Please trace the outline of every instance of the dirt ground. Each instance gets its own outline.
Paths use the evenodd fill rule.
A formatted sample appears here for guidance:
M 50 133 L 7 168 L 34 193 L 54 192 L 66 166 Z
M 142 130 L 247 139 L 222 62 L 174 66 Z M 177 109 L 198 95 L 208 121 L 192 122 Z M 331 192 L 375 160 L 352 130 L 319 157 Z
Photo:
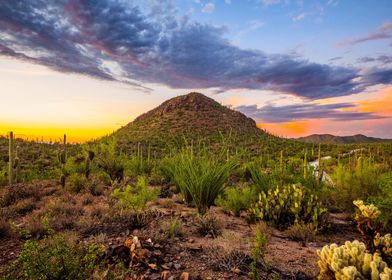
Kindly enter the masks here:
M 136 236 L 143 240 L 151 240 L 152 244 L 149 250 L 157 265 L 157 269 L 146 269 L 140 270 L 140 279 L 161 279 L 162 271 L 166 275 L 164 279 L 179 279 L 184 272 L 188 273 L 191 279 L 249 279 L 249 273 L 247 269 L 256 227 L 261 225 L 250 225 L 242 217 L 235 217 L 226 213 L 220 207 L 214 207 L 210 209 L 209 215 L 214 217 L 221 234 L 214 236 L 208 233 L 204 235 L 198 232 L 198 217 L 195 209 L 188 207 L 180 201 L 176 195 L 169 198 L 161 198 L 150 205 L 148 209 L 158 211 L 159 215 L 142 228 L 135 229 L 125 224 L 105 224 L 105 213 L 111 210 L 109 190 L 95 196 L 88 194 L 71 194 L 63 189 L 54 181 L 41 181 L 26 185 L 18 185 L 14 187 L 27 190 L 20 200 L 0 209 L 2 216 L 10 219 L 17 228 L 26 228 L 49 209 L 65 208 L 58 213 L 65 213 L 60 220 L 64 223 L 57 226 L 60 232 L 68 232 L 76 237 L 81 244 L 101 243 L 108 248 L 120 245 Z M 312 279 L 317 275 L 318 271 L 316 251 L 327 244 L 333 243 L 342 244 L 347 240 L 360 239 L 354 225 L 347 215 L 340 213 L 330 215 L 331 226 L 327 232 L 317 235 L 311 242 L 297 241 L 291 241 L 285 233 L 264 225 L 263 230 L 269 237 L 264 258 L 264 262 L 259 264 L 263 269 L 262 275 L 264 279 L 274 279 L 276 274 L 278 279 Z M 4 267 L 17 257 L 23 244 L 20 234 L 14 234 L 0 240 L 0 267 Z M 168 223 L 176 218 L 182 224 L 180 234 L 174 237 L 169 237 L 162 234 L 163 225 Z M 231 254 L 237 256 L 226 261 L 226 257 Z M 1 188 L 0 195 L 4 196 L 6 192 Z M 71 217 L 67 217 L 68 213 L 72 213 Z M 71 223 L 67 218 L 72 219 Z

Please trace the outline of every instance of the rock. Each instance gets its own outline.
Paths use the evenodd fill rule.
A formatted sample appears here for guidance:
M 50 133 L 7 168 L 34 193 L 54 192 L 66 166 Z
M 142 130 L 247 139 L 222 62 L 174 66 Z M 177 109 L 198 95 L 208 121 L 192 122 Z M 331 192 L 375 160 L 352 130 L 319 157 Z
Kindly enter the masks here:
M 174 266 L 175 269 L 178 270 L 181 268 L 181 264 L 177 263 L 175 263 Z
M 180 280 L 189 280 L 189 273 L 187 272 L 183 272 L 180 277 Z
M 155 280 L 161 279 L 161 278 L 160 274 L 156 273 L 152 274 L 148 277 L 150 278 L 148 279 Z
M 169 270 L 170 268 L 170 266 L 166 264 L 161 265 L 162 268 L 166 270 Z
M 170 275 L 170 271 L 163 271 L 161 274 L 160 279 L 163 280 L 169 280 Z

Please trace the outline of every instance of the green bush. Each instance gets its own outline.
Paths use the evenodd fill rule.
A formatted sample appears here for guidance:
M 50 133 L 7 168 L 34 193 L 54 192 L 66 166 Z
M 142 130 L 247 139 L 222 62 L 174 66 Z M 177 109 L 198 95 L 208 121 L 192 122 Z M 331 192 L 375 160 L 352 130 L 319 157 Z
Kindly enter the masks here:
M 195 154 L 191 148 L 185 148 L 173 159 L 175 163 L 171 165 L 173 169 L 169 172 L 173 175 L 173 180 L 177 187 L 188 203 L 193 202 L 197 208 L 199 213 L 203 214 L 213 205 L 216 198 L 224 191 L 225 183 L 228 179 L 232 171 L 235 167 L 234 163 L 226 160 L 226 154 L 223 149 L 217 154 L 210 154 L 205 151 Z
M 97 154 L 97 166 L 109 176 L 112 182 L 117 181 L 122 181 L 124 177 L 124 173 L 126 164 L 126 159 L 125 155 L 116 152 L 116 146 L 117 142 L 114 138 L 110 138 L 105 142 L 103 142 L 98 146 L 96 154 Z
M 343 210 L 348 210 L 353 211 L 352 201 L 358 199 L 365 201 L 372 197 L 376 197 L 382 193 L 382 185 L 380 169 L 378 165 L 372 163 L 367 159 L 363 159 L 360 157 L 357 161 L 355 168 L 345 164 L 341 163 L 335 167 L 331 175 L 332 179 L 335 184 L 331 197 L 334 201 L 337 207 L 341 208 Z
M 159 189 L 150 189 L 147 184 L 147 180 L 144 176 L 139 176 L 136 186 L 127 185 L 124 191 L 119 190 L 121 189 L 116 189 L 112 192 L 112 196 L 118 199 L 119 206 L 124 209 L 131 209 L 137 211 L 145 210 L 147 202 L 158 199 L 159 193 Z
M 66 184 L 66 188 L 70 191 L 75 193 L 79 193 L 80 192 L 88 186 L 88 180 L 81 174 L 75 173 L 70 176 L 69 177 Z
M 260 192 L 264 191 L 265 192 L 272 188 L 273 188 L 278 184 L 279 180 L 279 179 L 274 169 L 271 173 L 268 173 L 262 170 L 261 167 L 254 163 L 252 163 L 247 165 L 247 172 L 249 173 L 251 181 L 255 186 L 259 193 Z
M 47 280 L 56 279 L 60 280 L 87 279 L 90 275 L 94 268 L 99 256 L 103 251 L 102 247 L 92 246 L 87 248 L 83 248 L 77 245 L 67 241 L 62 236 L 52 236 L 38 241 L 34 240 L 25 241 L 21 252 L 17 260 L 9 266 L 3 274 L 3 279 L 12 279 Z
M 259 193 L 259 198 L 255 205 L 249 209 L 249 215 L 252 220 L 264 220 L 281 229 L 285 229 L 292 225 L 301 223 L 304 224 L 312 223 L 316 229 L 320 229 L 326 226 L 328 214 L 327 209 L 323 208 L 316 195 L 312 194 L 300 185 L 289 185 L 282 187 L 278 187 L 274 190 L 270 189 L 267 193 L 263 192 Z
M 216 199 L 216 204 L 226 210 L 232 212 L 236 216 L 240 215 L 241 211 L 246 210 L 256 201 L 257 195 L 252 188 L 248 187 L 239 188 L 235 187 L 231 187 L 226 189 L 224 194 L 220 196 Z

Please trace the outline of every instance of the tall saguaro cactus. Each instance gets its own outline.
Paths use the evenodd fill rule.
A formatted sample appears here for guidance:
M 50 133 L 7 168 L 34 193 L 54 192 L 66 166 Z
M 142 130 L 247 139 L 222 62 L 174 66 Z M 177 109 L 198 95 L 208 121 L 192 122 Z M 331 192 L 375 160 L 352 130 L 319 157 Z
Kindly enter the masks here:
M 323 179 L 323 172 L 321 164 L 321 144 L 319 144 L 318 153 L 318 178 L 321 183 L 322 177 Z
M 66 179 L 65 172 L 66 156 L 66 134 L 64 134 L 63 141 L 63 147 L 58 153 L 58 159 L 61 165 L 61 169 L 60 184 L 63 186 L 61 187 L 65 187 L 65 183 Z
M 9 186 L 11 187 L 13 183 L 14 175 L 13 176 L 14 164 L 14 135 L 12 131 L 9 134 L 9 169 L 8 173 L 9 181 Z

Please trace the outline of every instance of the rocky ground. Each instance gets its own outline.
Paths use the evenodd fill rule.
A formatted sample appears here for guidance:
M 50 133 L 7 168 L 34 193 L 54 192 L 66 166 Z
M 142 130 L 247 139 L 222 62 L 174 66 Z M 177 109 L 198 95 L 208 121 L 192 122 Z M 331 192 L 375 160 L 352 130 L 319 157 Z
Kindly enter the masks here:
M 55 231 L 65 233 L 76 239 L 82 244 L 103 244 L 108 250 L 104 259 L 109 263 L 114 255 L 113 248 L 119 248 L 125 244 L 135 242 L 135 253 L 139 262 L 132 264 L 140 279 L 203 279 L 249 279 L 249 269 L 251 250 L 257 226 L 268 238 L 264 260 L 259 266 L 264 269 L 262 275 L 265 279 L 312 279 L 318 273 L 316 250 L 329 243 L 343 244 L 347 240 L 359 239 L 355 227 L 345 214 L 330 214 L 331 227 L 324 233 L 318 235 L 310 240 L 292 241 L 286 233 L 269 227 L 264 224 L 250 225 L 243 218 L 230 215 L 218 207 L 212 207 L 207 218 L 201 220 L 194 209 L 183 204 L 177 195 L 169 193 L 169 197 L 160 198 L 149 205 L 142 223 L 136 226 L 132 222 L 134 217 L 115 208 L 109 190 L 102 189 L 93 196 L 90 192 L 74 194 L 62 189 L 55 181 L 42 181 L 30 184 L 19 184 L 14 187 L 17 191 L 9 206 L 0 209 L 3 218 L 11 219 L 18 232 L 6 235 L 0 241 L 0 267 L 4 267 L 17 257 L 23 243 L 23 232 L 28 231 L 37 236 L 43 230 L 40 222 L 47 213 L 51 213 L 52 217 L 51 226 Z M 9 190 L 1 189 L 0 196 L 10 198 Z M 140 247 L 144 248 L 141 254 Z

